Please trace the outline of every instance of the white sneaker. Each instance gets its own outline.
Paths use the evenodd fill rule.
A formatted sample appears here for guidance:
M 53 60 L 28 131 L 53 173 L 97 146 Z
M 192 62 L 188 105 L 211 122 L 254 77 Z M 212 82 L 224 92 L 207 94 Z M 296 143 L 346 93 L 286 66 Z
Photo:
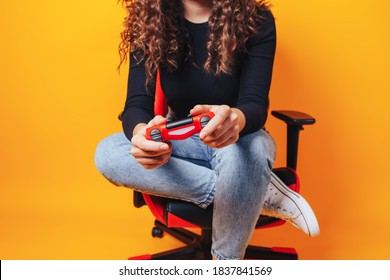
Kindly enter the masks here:
M 303 231 L 310 236 L 314 236 L 319 235 L 320 232 L 318 223 L 315 215 L 309 204 L 307 202 L 303 197 L 289 188 L 273 173 L 271 173 L 271 179 L 267 191 L 265 200 L 261 214 L 267 216 L 278 218 L 291 222 L 295 226 Z

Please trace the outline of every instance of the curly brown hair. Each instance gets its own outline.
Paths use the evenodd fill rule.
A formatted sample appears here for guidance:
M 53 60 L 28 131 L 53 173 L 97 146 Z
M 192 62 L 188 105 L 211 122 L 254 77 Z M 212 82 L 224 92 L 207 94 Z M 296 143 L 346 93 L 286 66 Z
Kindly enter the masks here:
M 124 30 L 121 34 L 122 41 L 119 46 L 120 62 L 118 69 L 127 58 L 130 51 L 138 58 L 144 61 L 147 79 L 146 83 L 153 78 L 158 68 L 164 65 L 168 70 L 178 69 L 180 58 L 184 50 L 189 49 L 184 57 L 188 57 L 192 54 L 184 38 L 189 38 L 184 25 L 184 8 L 181 0 L 117 0 L 122 2 L 128 13 L 124 21 Z M 258 11 L 270 9 L 265 0 L 212 0 L 212 13 L 208 21 L 209 33 L 207 44 L 208 57 L 204 64 L 204 68 L 207 72 L 217 75 L 223 73 L 230 73 L 234 55 L 237 50 L 245 51 L 245 44 L 250 37 L 258 32 L 258 22 L 263 19 Z

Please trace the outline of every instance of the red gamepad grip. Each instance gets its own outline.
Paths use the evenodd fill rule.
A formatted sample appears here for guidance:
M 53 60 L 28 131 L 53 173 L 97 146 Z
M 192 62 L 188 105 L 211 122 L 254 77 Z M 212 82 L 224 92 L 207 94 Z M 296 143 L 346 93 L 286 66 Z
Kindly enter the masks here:
M 196 133 L 200 132 L 214 116 L 214 112 L 208 112 L 204 113 L 184 119 L 167 123 L 162 125 L 158 125 L 151 127 L 146 130 L 146 139 L 155 141 L 164 142 L 170 140 L 182 140 L 187 138 L 191 136 Z

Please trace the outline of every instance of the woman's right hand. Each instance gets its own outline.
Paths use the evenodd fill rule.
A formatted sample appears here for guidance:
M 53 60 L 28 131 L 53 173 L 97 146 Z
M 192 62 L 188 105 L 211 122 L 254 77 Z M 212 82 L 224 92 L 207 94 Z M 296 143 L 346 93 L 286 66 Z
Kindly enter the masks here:
M 156 116 L 147 124 L 138 124 L 134 129 L 133 136 L 131 140 L 132 146 L 130 153 L 136 160 L 139 163 L 146 169 L 153 169 L 161 166 L 168 162 L 170 156 L 172 152 L 172 147 L 170 143 L 157 142 L 150 140 L 146 140 L 146 128 L 156 125 L 160 125 L 166 123 L 166 119 L 160 116 Z

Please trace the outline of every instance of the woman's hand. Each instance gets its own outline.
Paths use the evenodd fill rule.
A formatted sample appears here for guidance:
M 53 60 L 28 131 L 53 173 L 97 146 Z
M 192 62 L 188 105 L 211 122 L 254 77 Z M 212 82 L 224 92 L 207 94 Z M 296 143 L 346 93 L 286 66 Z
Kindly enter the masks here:
M 235 108 L 231 108 L 226 105 L 197 105 L 190 111 L 191 115 L 195 115 L 206 112 L 213 112 L 215 115 L 210 121 L 202 130 L 200 133 L 200 139 L 207 145 L 214 148 L 220 148 L 225 147 L 234 143 L 239 139 L 239 134 L 245 125 L 245 117 L 241 110 Z
M 146 128 L 156 125 L 160 125 L 166 123 L 166 119 L 160 116 L 156 116 L 147 124 L 138 124 L 134 129 L 133 136 L 131 140 L 132 146 L 130 153 L 136 160 L 139 163 L 146 169 L 153 169 L 161 166 L 168 162 L 170 156 L 172 152 L 172 147 L 170 143 L 165 143 L 152 141 L 146 139 Z

